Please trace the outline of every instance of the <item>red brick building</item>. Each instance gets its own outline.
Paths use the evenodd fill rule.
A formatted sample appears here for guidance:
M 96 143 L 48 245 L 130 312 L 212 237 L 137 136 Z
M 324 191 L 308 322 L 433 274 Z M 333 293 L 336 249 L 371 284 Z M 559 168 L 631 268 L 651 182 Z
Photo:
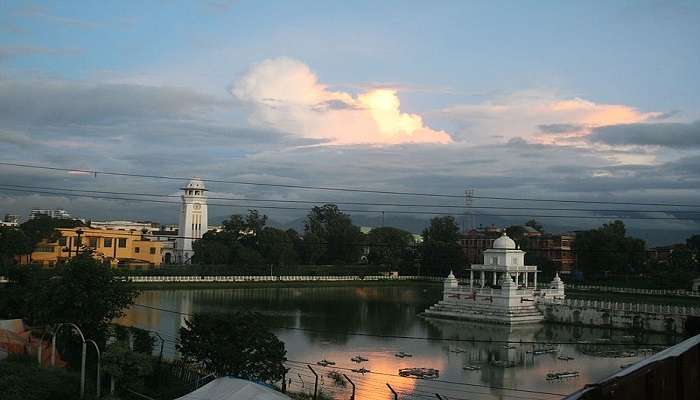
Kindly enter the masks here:
M 575 255 L 573 249 L 575 238 L 575 234 L 544 234 L 537 231 L 530 227 L 523 227 L 523 235 L 526 239 L 527 243 L 523 249 L 527 252 L 535 253 L 552 261 L 555 265 L 558 271 L 564 274 L 568 274 L 573 270 L 575 263 Z M 459 241 L 465 256 L 467 266 L 481 263 L 483 251 L 487 249 L 492 248 L 494 240 L 501 236 L 502 229 L 494 226 L 470 230 L 463 234 Z

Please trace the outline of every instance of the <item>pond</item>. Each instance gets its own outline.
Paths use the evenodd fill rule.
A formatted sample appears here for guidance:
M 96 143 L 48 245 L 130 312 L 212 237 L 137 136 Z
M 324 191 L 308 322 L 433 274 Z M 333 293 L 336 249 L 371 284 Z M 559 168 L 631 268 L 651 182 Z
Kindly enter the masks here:
M 436 398 L 435 393 L 451 399 L 554 399 L 618 371 L 620 367 L 645 358 L 641 348 L 654 348 L 648 345 L 631 345 L 633 340 L 649 343 L 672 345 L 677 339 L 655 334 L 633 337 L 624 331 L 551 324 L 539 324 L 516 327 L 424 318 L 418 315 L 441 298 L 442 286 L 427 284 L 394 286 L 252 288 L 177 290 L 151 290 L 142 292 L 135 303 L 164 310 L 133 306 L 119 322 L 159 332 L 165 339 L 165 355 L 171 359 L 177 356 L 174 343 L 187 314 L 210 311 L 252 310 L 274 317 L 275 332 L 287 347 L 290 371 L 287 377 L 294 391 L 313 391 L 314 376 L 305 363 L 311 364 L 320 377 L 321 390 L 338 398 L 349 398 L 350 385 L 339 384 L 328 374 L 333 370 L 346 375 L 357 385 L 357 399 L 393 399 L 387 383 L 398 392 L 400 398 Z M 435 380 L 405 378 L 398 375 L 398 369 L 415 367 L 439 369 L 439 378 Z M 579 371 L 579 377 L 546 381 L 548 372 Z M 323 359 L 335 362 L 334 366 L 322 367 L 315 364 Z M 359 363 L 351 361 L 357 354 L 369 360 Z M 630 346 L 612 346 L 609 342 L 630 342 Z M 556 352 L 535 354 L 546 348 L 555 348 Z M 352 371 L 361 368 L 372 371 L 363 375 Z M 409 353 L 410 357 L 396 357 L 400 352 Z

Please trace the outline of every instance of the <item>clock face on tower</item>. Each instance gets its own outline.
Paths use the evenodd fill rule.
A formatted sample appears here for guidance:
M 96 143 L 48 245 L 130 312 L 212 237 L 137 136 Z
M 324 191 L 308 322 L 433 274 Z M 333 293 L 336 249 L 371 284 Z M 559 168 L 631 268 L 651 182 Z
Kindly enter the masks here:
M 201 207 L 202 206 L 198 203 L 194 203 L 193 208 L 195 210 L 199 210 Z

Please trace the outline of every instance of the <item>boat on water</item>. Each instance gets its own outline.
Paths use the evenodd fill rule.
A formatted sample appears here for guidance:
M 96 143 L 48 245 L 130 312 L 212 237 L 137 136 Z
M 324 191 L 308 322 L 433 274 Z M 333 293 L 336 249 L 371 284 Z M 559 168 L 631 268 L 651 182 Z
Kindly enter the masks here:
M 558 352 L 558 349 L 553 347 L 547 347 L 549 348 L 534 349 L 536 350 L 528 351 L 528 353 L 535 355 L 542 355 L 547 354 L 554 353 Z
M 409 353 L 401 352 L 399 352 L 395 354 L 395 357 L 401 358 L 412 357 L 413 355 Z
M 337 363 L 330 361 L 329 361 L 325 359 L 322 360 L 317 362 L 317 365 L 324 367 L 331 365 L 335 365 Z
M 368 361 L 368 359 L 363 357 L 359 355 L 356 356 L 352 358 L 351 357 L 351 361 L 358 363 L 364 362 Z
M 503 348 L 508 350 L 510 349 L 514 349 L 517 347 L 515 346 L 510 344 L 506 344 L 502 346 L 504 347 Z
M 439 370 L 432 368 L 404 368 L 399 370 L 399 375 L 403 377 L 411 377 L 419 379 L 435 379 L 439 377 Z
M 355 369 L 351 369 L 351 371 L 355 373 L 359 373 L 363 375 L 366 373 L 372 372 L 370 370 L 363 367 L 364 368 Z
M 561 355 L 557 357 L 557 359 L 566 361 L 570 361 L 575 359 L 574 357 Z
M 495 361 L 491 361 L 491 365 L 496 367 L 505 368 L 510 368 L 515 367 L 515 362 L 511 361 L 497 360 L 493 360 Z
M 468 371 L 477 371 L 481 369 L 481 367 L 476 365 L 469 365 L 465 366 L 461 369 Z
M 549 380 L 554 380 L 570 378 L 578 377 L 580 372 L 576 371 L 564 371 L 562 372 L 557 372 L 549 373 L 546 375 L 546 379 Z

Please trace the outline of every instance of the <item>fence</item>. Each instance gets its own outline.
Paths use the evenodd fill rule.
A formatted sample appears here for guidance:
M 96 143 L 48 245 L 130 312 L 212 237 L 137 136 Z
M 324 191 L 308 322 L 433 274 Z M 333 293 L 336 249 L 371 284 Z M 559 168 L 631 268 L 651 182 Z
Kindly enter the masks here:
M 236 276 L 192 276 L 188 275 L 186 276 L 132 276 L 124 277 L 127 281 L 135 283 L 179 283 L 200 282 L 205 283 L 224 282 L 330 282 L 353 281 L 427 281 L 442 282 L 445 278 L 437 277 L 413 276 L 384 276 L 380 275 L 366 276 L 258 276 L 254 275 Z
M 585 285 L 571 284 L 566 286 L 573 290 L 603 292 L 614 293 L 635 294 L 646 295 L 669 296 L 700 297 L 700 292 L 696 292 L 682 289 L 677 289 L 673 290 L 667 289 L 651 289 L 631 288 L 595 285 Z
M 563 400 L 648 400 L 657 399 L 696 400 L 700 391 L 700 334 L 665 350 L 651 357 L 621 371 L 597 383 L 587 385 L 586 387 L 568 396 Z

